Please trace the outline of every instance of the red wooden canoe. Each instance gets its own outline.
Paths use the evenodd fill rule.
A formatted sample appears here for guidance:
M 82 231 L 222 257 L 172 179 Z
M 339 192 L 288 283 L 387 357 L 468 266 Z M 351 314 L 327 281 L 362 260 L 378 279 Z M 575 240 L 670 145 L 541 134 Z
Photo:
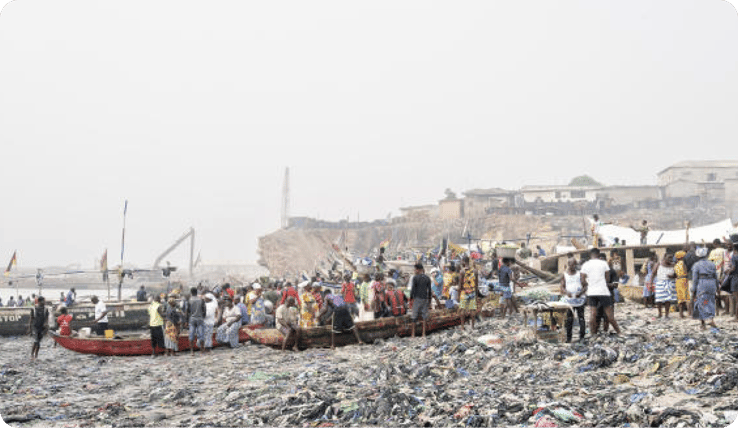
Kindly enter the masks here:
M 362 341 L 370 343 L 377 339 L 385 339 L 395 336 L 410 336 L 413 328 L 409 315 L 398 317 L 391 317 L 355 323 Z M 331 347 L 331 328 L 327 326 L 321 326 L 302 329 L 298 348 L 302 349 L 326 347 Z M 461 321 L 459 311 L 451 312 L 443 310 L 437 311 L 433 310 L 430 314 L 426 327 L 427 333 L 459 325 Z M 253 342 L 281 349 L 284 336 L 278 329 L 255 329 L 247 331 Z M 351 331 L 335 335 L 335 346 L 341 346 L 357 343 L 354 335 Z M 422 323 L 418 322 L 415 327 L 417 337 L 422 334 Z M 295 339 L 290 339 L 286 346 L 292 347 Z
M 68 336 L 62 336 L 53 331 L 48 333 L 58 344 L 65 348 L 79 353 L 92 354 L 103 356 L 125 356 L 148 355 L 152 355 L 151 339 L 145 334 L 135 337 L 119 337 L 110 339 L 98 336 L 83 338 Z M 245 342 L 249 340 L 250 336 L 247 331 L 260 327 L 259 326 L 243 326 L 239 331 L 239 342 Z M 189 339 L 187 333 L 182 333 L 179 337 L 179 351 L 185 351 L 190 349 Z M 221 346 L 215 339 L 216 333 L 213 333 L 213 347 Z M 165 349 L 157 347 L 157 353 L 164 353 Z M 195 350 L 199 348 L 195 344 Z

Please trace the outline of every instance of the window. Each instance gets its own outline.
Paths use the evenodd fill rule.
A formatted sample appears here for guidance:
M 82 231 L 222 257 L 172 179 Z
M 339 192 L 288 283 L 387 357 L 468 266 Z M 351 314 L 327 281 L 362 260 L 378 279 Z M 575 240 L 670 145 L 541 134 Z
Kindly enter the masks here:
M 560 199 L 561 197 L 561 192 L 559 191 L 555 191 L 555 197 L 556 199 Z
M 572 190 L 571 193 L 571 198 L 585 198 L 585 191 L 581 190 Z
M 716 174 L 714 173 L 708 173 L 707 176 L 706 181 L 716 181 Z

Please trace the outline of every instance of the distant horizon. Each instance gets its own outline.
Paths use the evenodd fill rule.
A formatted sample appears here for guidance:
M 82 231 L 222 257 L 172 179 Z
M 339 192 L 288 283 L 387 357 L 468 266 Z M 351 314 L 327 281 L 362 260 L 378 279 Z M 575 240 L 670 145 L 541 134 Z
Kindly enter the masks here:
M 124 200 L 129 200 L 124 260 L 146 267 L 192 226 L 196 231 L 195 250 L 204 260 L 237 259 L 253 265 L 258 261 L 258 238 L 279 229 L 283 170 L 290 167 L 290 215 L 327 219 L 374 220 L 397 214 L 398 208 L 435 203 L 447 188 L 459 194 L 463 189 L 498 187 L 512 189 L 541 184 L 561 185 L 584 173 L 608 185 L 656 184 L 656 172 L 700 152 L 702 147 L 730 147 L 738 138 L 738 71 L 736 11 L 730 3 L 657 0 L 646 2 L 487 2 L 443 3 L 419 1 L 250 3 L 231 0 L 206 5 L 163 0 L 159 2 L 39 1 L 7 3 L 0 17 L 0 124 L 4 163 L 0 171 L 4 208 L 0 213 L 0 267 L 17 251 L 20 265 L 91 263 L 107 248 L 109 265 L 119 264 Z M 178 248 L 168 258 L 177 266 L 188 264 L 189 248 Z

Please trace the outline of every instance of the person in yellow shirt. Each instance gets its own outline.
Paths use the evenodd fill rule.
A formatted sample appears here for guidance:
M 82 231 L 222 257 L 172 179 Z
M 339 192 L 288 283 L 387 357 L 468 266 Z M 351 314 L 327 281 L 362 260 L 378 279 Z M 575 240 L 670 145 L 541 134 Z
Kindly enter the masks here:
M 684 259 L 686 255 L 686 251 L 678 251 L 675 255 L 677 262 L 674 267 L 674 271 L 676 275 L 676 280 L 675 285 L 677 296 L 677 306 L 679 309 L 680 317 L 684 319 L 684 309 L 686 308 L 689 314 L 691 315 L 691 310 L 689 306 L 690 299 L 688 287 L 688 273 Z
M 164 322 L 163 318 L 164 312 L 161 302 L 161 295 L 156 295 L 153 300 L 148 309 L 149 319 L 149 324 L 151 337 L 152 357 L 153 359 L 156 355 L 156 349 L 157 345 L 160 349 L 165 349 L 163 326 Z

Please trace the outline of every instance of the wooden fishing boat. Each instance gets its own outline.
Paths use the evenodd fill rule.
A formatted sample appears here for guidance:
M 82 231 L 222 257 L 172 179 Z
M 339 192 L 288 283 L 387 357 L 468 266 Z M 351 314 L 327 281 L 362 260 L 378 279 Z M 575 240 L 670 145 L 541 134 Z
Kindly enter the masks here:
M 115 330 L 133 330 L 147 327 L 149 319 L 148 310 L 149 302 L 124 301 L 105 301 L 108 312 L 109 328 Z M 0 336 L 27 335 L 32 307 L 0 307 Z M 76 329 L 90 325 L 95 318 L 94 304 L 86 303 L 76 303 L 67 309 L 72 316 L 72 328 Z M 46 307 L 49 311 L 53 311 L 53 307 L 47 305 Z
M 626 299 L 632 302 L 640 304 L 644 304 L 643 291 L 643 286 L 633 285 L 620 285 L 618 288 L 622 296 Z
M 152 354 L 151 340 L 148 333 L 144 333 L 134 336 L 117 336 L 113 338 L 107 338 L 99 336 L 82 338 L 83 337 L 62 336 L 52 331 L 48 333 L 58 344 L 65 348 L 76 352 L 104 356 L 127 356 L 148 355 Z M 187 332 L 180 334 L 178 344 L 180 352 L 191 349 Z M 250 340 L 249 329 L 254 329 L 260 326 L 243 326 L 239 331 L 239 342 L 243 343 Z M 213 333 L 213 347 L 222 346 L 215 339 L 217 333 Z M 162 353 L 166 350 L 157 347 L 157 353 Z M 195 350 L 199 348 L 195 344 Z
M 362 341 L 370 343 L 377 339 L 385 339 L 395 336 L 410 336 L 413 328 L 409 314 L 401 317 L 392 317 L 360 322 L 355 324 Z M 301 330 L 301 334 L 298 349 L 331 347 L 331 326 L 320 326 Z M 430 311 L 430 316 L 426 326 L 426 333 L 448 328 L 459 325 L 461 320 L 459 312 L 437 311 Z M 248 332 L 253 342 L 281 349 L 284 338 L 283 334 L 277 329 L 255 329 Z M 357 343 L 354 334 L 350 332 L 335 334 L 335 346 L 342 346 Z M 415 332 L 418 336 L 422 334 L 422 323 L 418 322 L 415 326 Z M 294 346 L 294 338 L 287 342 L 288 347 Z
M 668 252 L 673 254 L 683 248 L 685 244 L 671 244 L 628 246 L 614 247 L 601 247 L 600 250 L 610 259 L 613 252 L 617 252 L 620 256 L 622 260 L 622 266 L 623 272 L 629 276 L 629 285 L 633 281 L 643 265 L 651 255 L 656 255 L 659 260 Z M 539 258 L 541 262 L 541 271 L 557 274 L 563 273 L 566 269 L 567 253 L 562 253 Z M 570 252 L 575 258 L 581 261 L 588 259 L 589 248 Z

